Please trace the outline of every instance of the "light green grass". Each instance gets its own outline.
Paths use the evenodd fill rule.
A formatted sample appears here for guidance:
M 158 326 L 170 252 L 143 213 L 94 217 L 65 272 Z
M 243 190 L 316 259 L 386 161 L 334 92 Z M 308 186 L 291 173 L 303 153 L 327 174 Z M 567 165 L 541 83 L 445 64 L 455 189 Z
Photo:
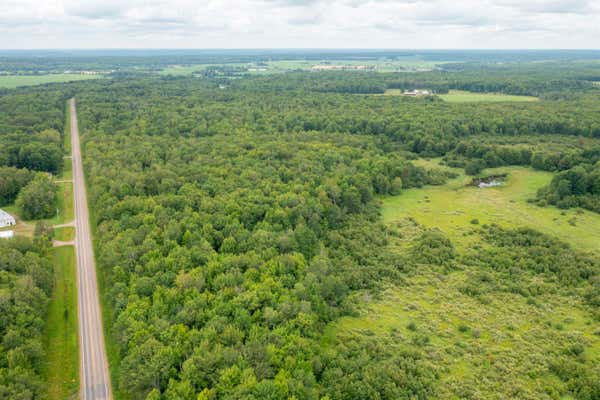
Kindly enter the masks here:
M 73 191 L 73 186 L 72 182 L 64 182 L 59 184 L 62 188 L 62 203 L 59 209 L 60 214 L 58 218 L 59 222 L 56 223 L 68 223 L 74 219 L 74 214 Z
M 49 83 L 66 82 L 104 78 L 100 75 L 67 74 L 49 74 L 47 75 L 0 75 L 0 87 L 7 88 L 14 88 L 22 86 L 29 86 Z
M 72 227 L 63 227 L 61 228 L 56 228 L 55 231 L 54 239 L 58 240 L 59 241 L 66 242 L 74 240 L 75 236 L 75 229 Z
M 359 317 L 345 317 L 328 327 L 325 335 L 329 339 L 353 334 L 391 338 L 400 351 L 413 348 L 412 337 L 427 336 L 430 343 L 425 350 L 426 360 L 439 375 L 435 398 L 442 399 L 460 398 L 459 393 L 474 392 L 482 399 L 516 398 L 510 393 L 521 393 L 520 398 L 551 399 L 543 392 L 547 387 L 565 393 L 564 384 L 548 372 L 549 363 L 571 344 L 573 338 L 578 338 L 587 344 L 585 352 L 589 361 L 600 362 L 600 337 L 594 334 L 597 329 L 593 319 L 573 297 L 553 294 L 536 298 L 539 306 L 528 304 L 525 298 L 517 294 L 495 292 L 485 304 L 460 292 L 459 288 L 468 274 L 458 270 L 447 275 L 425 272 L 409 281 L 400 288 L 391 288 L 384 292 L 381 299 L 365 304 Z M 408 326 L 411 322 L 417 327 L 413 332 Z M 468 328 L 464 333 L 459 330 L 460 325 Z
M 51 299 L 45 328 L 44 347 L 47 353 L 46 362 L 43 369 L 43 373 L 47 384 L 47 399 L 53 400 L 77 399 L 79 385 L 78 364 L 79 366 L 78 349 L 77 298 L 74 248 L 71 245 L 53 249 L 54 277 L 54 288 Z
M 510 95 L 498 93 L 479 93 L 455 90 L 451 90 L 448 94 L 443 94 L 437 95 L 445 101 L 453 103 L 482 102 L 530 102 L 539 100 L 538 97 Z
M 494 223 L 507 228 L 525 226 L 531 227 L 571 244 L 577 250 L 600 252 L 600 215 L 588 211 L 562 210 L 552 207 L 541 207 L 528 203 L 527 199 L 534 198 L 538 189 L 548 184 L 552 178 L 552 174 L 523 167 L 508 167 L 488 170 L 484 173 L 493 174 L 505 172 L 509 174 L 504 186 L 482 189 L 468 185 L 471 179 L 463 174 L 445 185 L 405 190 L 400 196 L 390 197 L 383 200 L 382 216 L 385 223 L 400 223 L 408 217 L 414 218 L 416 222 L 427 227 L 436 227 L 440 229 L 453 240 L 459 249 L 468 247 L 476 237 L 467 235 L 473 228 L 469 221 L 477 218 L 482 225 Z M 568 221 L 575 217 L 576 225 L 572 226 Z M 432 167 L 436 162 L 428 162 Z
M 477 271 L 462 267 L 445 273 L 436 267 L 420 266 L 418 270 L 406 276 L 403 284 L 397 287 L 391 286 L 375 298 L 365 294 L 355 297 L 360 311 L 358 317 L 345 317 L 327 327 L 323 341 L 324 347 L 349 335 L 361 335 L 391 340 L 398 351 L 415 349 L 413 338 L 427 336 L 429 343 L 423 350 L 425 363 L 435 370 L 439 377 L 436 385 L 436 399 L 476 398 L 485 399 L 518 398 L 554 399 L 569 391 L 564 383 L 548 371 L 550 363 L 560 358 L 574 341 L 585 343 L 585 357 L 589 363 L 600 363 L 600 340 L 597 323 L 578 297 L 569 291 L 558 288 L 535 297 L 535 303 L 528 302 L 526 297 L 508 290 L 484 290 L 479 298 L 463 293 L 460 289 L 471 283 Z M 484 189 L 466 186 L 472 179 L 463 174 L 443 186 L 405 190 L 401 195 L 383 199 L 383 219 L 386 224 L 400 227 L 401 237 L 390 237 L 390 250 L 395 251 L 405 250 L 421 228 L 439 228 L 452 240 L 459 252 L 472 251 L 472 245 L 481 243 L 480 235 L 471 233 L 475 226 L 469 222 L 475 217 L 482 223 L 496 223 L 505 227 L 529 226 L 567 242 L 579 250 L 600 251 L 600 216 L 589 212 L 578 214 L 572 210 L 564 213 L 556 208 L 541 208 L 525 202 L 551 180 L 552 174 L 521 167 L 509 167 L 484 171 L 488 174 L 504 172 L 510 174 L 504 186 Z M 439 167 L 439 160 L 416 160 L 416 164 L 429 168 Z M 504 277 L 489 268 L 491 282 L 502 284 Z M 532 284 L 547 285 L 538 277 L 529 275 Z M 576 217 L 576 226 L 571 226 L 566 220 Z M 417 329 L 408 328 L 412 322 Z

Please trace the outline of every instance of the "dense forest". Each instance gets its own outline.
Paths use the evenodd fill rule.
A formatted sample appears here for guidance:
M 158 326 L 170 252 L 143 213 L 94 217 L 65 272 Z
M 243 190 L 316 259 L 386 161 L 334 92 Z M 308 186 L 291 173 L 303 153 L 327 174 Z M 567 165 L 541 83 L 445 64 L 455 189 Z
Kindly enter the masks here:
M 484 177 L 487 169 L 516 166 L 548 175 L 544 185 L 527 203 L 543 210 L 581 208 L 600 213 L 600 139 L 599 88 L 593 84 L 600 72 L 595 62 L 580 62 L 576 67 L 563 61 L 513 65 L 476 63 L 448 64 L 443 70 L 414 73 L 292 72 L 278 75 L 204 78 L 115 74 L 111 79 L 20 89 L 0 94 L 0 144 L 0 205 L 16 203 L 25 218 L 37 219 L 51 216 L 56 189 L 50 176 L 62 170 L 66 99 L 76 96 L 88 190 L 115 399 L 359 399 L 497 398 L 554 399 L 570 396 L 582 400 L 600 399 L 597 332 L 588 333 L 600 319 L 600 259 L 597 252 L 586 252 L 559 238 L 522 225 L 482 224 L 474 218 L 458 237 L 412 220 L 391 224 L 382 222 L 382 201 L 465 179 Z M 0 335 L 0 398 L 40 399 L 41 325 L 51 285 L 46 239 L 0 241 L 0 251 L 11 256 L 0 260 Z M 365 305 L 378 302 L 389 289 L 407 296 L 424 280 L 432 285 L 422 292 L 452 292 L 484 314 L 499 302 L 502 309 L 527 307 L 539 317 L 530 321 L 536 329 L 528 337 L 507 320 L 500 332 L 482 332 L 475 321 L 461 321 L 457 332 L 434 335 L 435 329 L 404 316 L 425 307 L 422 301 L 394 311 L 402 326 L 383 336 L 376 328 L 342 330 L 339 326 L 361 318 Z M 439 95 L 454 89 L 538 96 L 540 101 L 524 103 L 450 103 L 437 96 L 412 98 L 382 94 L 388 89 L 430 89 Z M 557 303 L 590 322 L 576 331 L 550 321 L 548 304 Z M 517 335 L 521 347 L 512 354 L 486 356 L 482 339 L 503 345 Z M 456 359 L 477 373 L 452 378 Z M 26 57 L 5 64 L 27 69 L 30 62 Z M 166 60 L 156 59 L 146 64 L 148 70 L 165 66 Z M 66 60 L 48 59 L 49 65 L 62 66 Z M 544 355 L 530 355 L 533 348 L 544 349 Z M 232 55 L 231 62 L 250 55 Z
M 354 293 L 392 283 L 400 285 L 405 274 L 415 274 L 419 264 L 497 266 L 506 265 L 511 272 L 508 286 L 518 281 L 514 271 L 544 273 L 550 283 L 563 280 L 589 294 L 598 274 L 598 260 L 594 258 L 573 266 L 556 263 L 569 257 L 560 245 L 525 231 L 523 241 L 503 242 L 514 233 L 480 233 L 494 250 L 474 258 L 459 259 L 443 236 L 431 234 L 416 242 L 414 257 L 387 251 L 389 230 L 378 221 L 378 197 L 429 184 L 442 184 L 452 176 L 440 169 L 424 168 L 410 161 L 420 156 L 444 156 L 465 167 L 474 160 L 483 160 L 482 168 L 500 165 L 532 165 L 554 149 L 513 147 L 491 141 L 487 148 L 472 149 L 465 143 L 472 138 L 569 136 L 595 138 L 600 134 L 593 89 L 576 103 L 564 100 L 526 104 L 449 104 L 439 100 L 333 93 L 300 82 L 337 84 L 338 76 L 287 75 L 267 78 L 247 78 L 221 90 L 214 81 L 169 78 L 107 83 L 87 82 L 78 97 L 98 243 L 98 259 L 113 310 L 110 334 L 119 353 L 116 377 L 119 390 L 131 398 L 232 398 L 427 398 L 438 395 L 437 371 L 426 362 L 426 337 L 416 337 L 414 349 L 393 353 L 390 346 L 359 335 L 323 348 L 320 338 L 328 323 L 355 312 Z M 599 393 L 593 381 L 594 362 L 577 364 L 582 376 L 563 370 L 555 372 L 572 393 L 585 393 L 591 399 Z M 575 146 L 567 148 L 574 160 L 546 170 L 557 171 L 592 162 Z M 516 250 L 541 257 L 520 265 Z M 343 79 L 356 82 L 357 75 L 347 74 Z
M 43 236 L 33 240 L 21 238 L 8 240 L 0 240 L 0 309 L 0 336 L 2 340 L 0 347 L 0 398 L 22 400 L 43 398 L 44 383 L 40 376 L 45 350 L 42 344 L 42 333 L 44 326 L 46 306 L 53 286 L 52 273 L 52 265 L 50 260 L 49 243 Z

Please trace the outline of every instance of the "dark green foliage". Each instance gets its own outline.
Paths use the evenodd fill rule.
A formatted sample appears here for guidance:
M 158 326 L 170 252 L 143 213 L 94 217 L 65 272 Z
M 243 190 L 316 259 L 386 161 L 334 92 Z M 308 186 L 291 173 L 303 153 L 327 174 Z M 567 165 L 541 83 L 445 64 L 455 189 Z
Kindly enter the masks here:
M 455 252 L 454 247 L 449 239 L 439 230 L 427 230 L 417 239 L 411 250 L 412 259 L 420 263 L 439 265 L 449 265 L 455 257 Z
M 0 135 L 0 166 L 8 166 L 55 173 L 62 169 L 63 161 L 61 132 L 64 126 L 65 116 L 64 112 L 66 96 L 63 92 L 52 90 L 39 90 L 27 89 L 0 96 Z
M 185 397 L 207 390 L 213 398 L 282 398 L 317 399 L 328 393 L 329 381 L 312 364 L 321 351 L 317 342 L 326 324 L 353 310 L 347 295 L 354 290 L 377 287 L 385 279 L 396 280 L 400 260 L 384 251 L 387 231 L 379 222 L 375 196 L 396 193 L 402 188 L 443 183 L 449 175 L 442 171 L 428 171 L 405 160 L 400 154 L 386 153 L 373 137 L 319 132 L 273 132 L 271 119 L 280 118 L 271 99 L 255 99 L 267 108 L 264 112 L 240 96 L 238 107 L 222 106 L 223 97 L 208 101 L 208 96 L 185 90 L 186 108 L 164 94 L 153 94 L 156 85 L 140 86 L 132 97 L 132 84 L 115 83 L 115 93 L 89 92 L 79 102 L 80 125 L 84 128 L 90 199 L 97 223 L 98 263 L 106 277 L 114 313 L 112 335 L 121 353 L 118 387 L 136 399 L 157 391 Z M 385 398 L 423 396 L 430 388 L 414 376 L 413 360 L 380 352 L 373 354 L 362 394 L 388 393 Z M 376 378 L 377 364 L 390 365 L 389 376 Z M 360 386 L 351 389 L 336 386 L 331 395 L 337 397 Z M 165 92 L 182 90 L 178 85 L 164 85 Z M 247 119 L 242 129 L 237 116 L 241 111 Z M 124 104 L 134 104 L 135 117 Z M 206 120 L 197 122 L 201 113 Z
M 542 189 L 538 192 L 538 201 L 542 201 L 549 204 L 555 205 L 561 208 L 582 207 L 600 213 L 600 160 L 594 165 L 579 165 L 566 171 L 560 173 L 555 176 L 549 186 Z
M 519 276 L 531 273 L 544 276 L 551 281 L 558 282 L 562 285 L 574 286 L 591 281 L 600 274 L 600 261 L 595 257 L 574 251 L 570 246 L 556 239 L 529 228 L 523 228 L 507 230 L 494 225 L 482 231 L 484 239 L 495 247 L 490 248 L 473 253 L 465 259 L 466 263 L 483 267 L 488 266 L 504 274 L 511 276 L 511 281 L 517 281 Z
M 17 198 L 16 203 L 21 212 L 21 216 L 27 220 L 49 218 L 56 214 L 57 188 L 51 177 L 43 173 L 39 173 L 35 178 L 22 189 Z
M 485 248 L 463 258 L 441 231 L 429 230 L 417 238 L 407 254 L 395 254 L 387 248 L 390 231 L 379 223 L 378 197 L 445 181 L 453 176 L 441 169 L 428 170 L 406 160 L 418 156 L 445 156 L 445 162 L 477 175 L 483 168 L 505 165 L 528 165 L 550 171 L 572 171 L 563 177 L 580 199 L 586 196 L 580 181 L 570 179 L 595 163 L 593 149 L 548 150 L 512 145 L 516 135 L 600 137 L 597 97 L 591 83 L 550 68 L 526 73 L 487 65 L 487 77 L 468 66 L 417 74 L 292 74 L 264 77 L 241 77 L 237 67 L 210 68 L 203 79 L 113 77 L 110 81 L 74 83 L 58 94 L 49 89 L 42 90 L 45 106 L 25 89 L 6 95 L 7 113 L 0 116 L 0 142 L 7 151 L 0 155 L 0 164 L 56 172 L 60 167 L 60 136 L 48 129 L 60 130 L 64 121 L 62 109 L 70 91 L 77 94 L 99 267 L 113 316 L 108 332 L 118 351 L 116 387 L 134 399 L 356 399 L 424 399 L 434 397 L 438 379 L 425 357 L 434 340 L 424 324 L 408 323 L 409 338 L 402 338 L 402 346 L 378 338 L 352 337 L 323 345 L 325 326 L 353 312 L 356 290 L 376 290 L 399 279 L 411 267 L 469 268 L 461 291 L 481 299 L 499 289 L 533 297 L 547 288 L 528 284 L 531 274 L 578 292 L 590 308 L 596 305 L 597 259 L 576 252 L 552 238 L 527 230 L 506 231 L 496 227 L 484 229 Z M 520 104 L 449 104 L 437 99 L 414 99 L 386 96 L 358 96 L 354 93 L 379 93 L 388 88 L 426 87 L 442 93 L 450 88 L 538 95 L 559 100 Z M 50 216 L 50 178 L 22 189 L 19 204 L 24 207 L 26 198 L 34 199 L 31 214 Z M 585 365 L 577 375 L 554 371 L 581 398 L 594 394 L 593 369 Z M 573 346 L 563 354 L 579 364 L 587 349 Z M 468 340 L 482 334 L 466 325 L 459 329 Z M 36 112 L 27 121 L 27 101 Z M 501 145 L 485 138 L 503 138 Z M 594 66 L 585 66 L 586 73 L 595 72 Z M 587 177 L 586 190 L 595 187 Z M 217 89 L 221 79 L 228 89 Z
M 416 351 L 396 350 L 391 342 L 363 337 L 349 337 L 336 343 L 336 351 L 326 352 L 319 359 L 318 363 L 321 380 L 326 388 L 325 392 L 332 400 L 353 399 L 378 399 L 382 400 L 403 399 L 429 399 L 434 393 L 434 384 L 436 377 L 430 366 L 422 360 L 422 356 Z
M 44 387 L 40 375 L 44 354 L 42 346 L 42 332 L 44 324 L 44 314 L 52 287 L 52 266 L 49 259 L 48 242 L 43 239 L 34 243 L 27 239 L 18 238 L 9 240 L 0 240 L 0 312 L 0 336 L 1 340 L 0 351 L 0 399 L 37 399 L 42 397 Z
M 20 190 L 30 182 L 35 177 L 35 173 L 26 169 L 19 169 L 12 167 L 0 167 L 0 205 L 5 205 L 14 202 Z

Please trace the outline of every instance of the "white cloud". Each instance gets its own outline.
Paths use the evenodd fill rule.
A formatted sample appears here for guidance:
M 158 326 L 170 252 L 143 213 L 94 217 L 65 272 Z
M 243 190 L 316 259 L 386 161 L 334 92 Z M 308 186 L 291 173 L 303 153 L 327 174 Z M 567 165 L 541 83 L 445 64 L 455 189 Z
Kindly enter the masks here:
M 403 48 L 597 48 L 600 35 L 600 7 L 596 0 L 306 0 L 177 0 L 0 0 L 0 48 L 57 48 L 62 47 L 95 48 L 126 47 L 185 48 L 247 48 L 290 47 Z

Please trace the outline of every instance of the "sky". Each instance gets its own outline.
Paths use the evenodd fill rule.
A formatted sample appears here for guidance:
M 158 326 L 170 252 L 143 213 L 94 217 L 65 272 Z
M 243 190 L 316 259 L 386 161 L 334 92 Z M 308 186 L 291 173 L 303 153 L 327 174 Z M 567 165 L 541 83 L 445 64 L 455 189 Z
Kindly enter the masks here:
M 600 0 L 325 0 L 0 0 L 0 49 L 115 48 L 343 48 L 432 49 L 596 49 L 600 48 Z

